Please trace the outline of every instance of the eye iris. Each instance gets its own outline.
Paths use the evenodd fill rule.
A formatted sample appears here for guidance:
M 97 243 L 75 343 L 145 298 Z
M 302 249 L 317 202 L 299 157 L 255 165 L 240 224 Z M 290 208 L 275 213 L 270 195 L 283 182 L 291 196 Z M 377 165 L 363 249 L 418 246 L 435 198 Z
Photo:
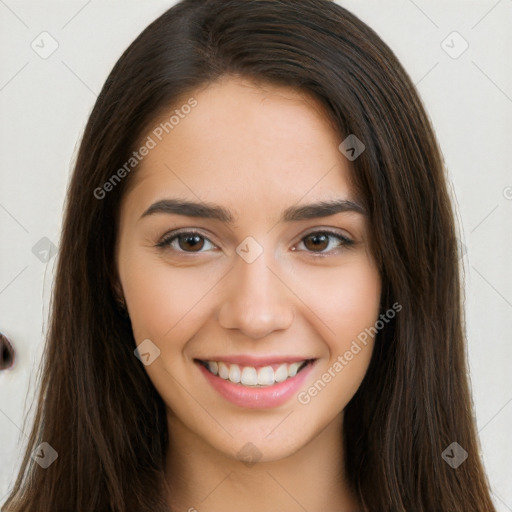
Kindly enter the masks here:
M 179 238 L 179 245 L 181 249 L 188 250 L 191 246 L 192 251 L 199 250 L 203 247 L 204 241 L 200 235 L 196 234 L 187 234 L 183 235 L 179 235 L 178 240 Z M 185 247 L 182 243 L 183 239 L 190 247 Z
M 325 234 L 313 234 L 306 237 L 305 242 L 305 246 L 309 249 L 318 249 L 323 250 L 328 246 L 329 240 L 329 236 Z M 313 245 L 309 246 L 308 241 L 313 241 Z

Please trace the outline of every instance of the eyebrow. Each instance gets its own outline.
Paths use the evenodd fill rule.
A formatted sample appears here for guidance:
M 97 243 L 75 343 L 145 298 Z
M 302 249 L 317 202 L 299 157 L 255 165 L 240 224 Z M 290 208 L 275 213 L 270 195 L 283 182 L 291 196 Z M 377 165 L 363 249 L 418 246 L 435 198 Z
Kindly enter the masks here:
M 210 203 L 199 203 L 181 199 L 165 199 L 157 201 L 153 204 L 142 214 L 141 219 L 148 216 L 156 214 L 174 214 L 197 218 L 213 219 L 218 220 L 226 224 L 234 224 L 234 218 L 230 211 L 221 206 Z M 323 201 L 302 206 L 291 206 L 284 211 L 279 222 L 292 222 L 325 217 L 339 213 L 348 212 L 354 212 L 363 215 L 367 215 L 366 209 L 362 206 L 354 201 L 343 199 L 337 199 L 335 200 Z

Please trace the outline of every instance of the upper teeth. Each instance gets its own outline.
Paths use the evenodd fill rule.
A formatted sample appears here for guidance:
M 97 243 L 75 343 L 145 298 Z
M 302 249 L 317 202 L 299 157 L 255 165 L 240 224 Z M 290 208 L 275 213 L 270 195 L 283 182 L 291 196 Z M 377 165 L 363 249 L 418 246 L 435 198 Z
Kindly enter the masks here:
M 266 366 L 259 369 L 249 366 L 242 367 L 236 364 L 232 364 L 221 362 L 207 361 L 207 366 L 210 372 L 226 380 L 248 386 L 258 386 L 256 385 L 267 386 L 272 385 L 277 382 L 282 382 L 291 377 L 295 376 L 300 367 L 307 361 L 296 362 L 289 364 L 282 364 L 274 370 L 272 366 Z

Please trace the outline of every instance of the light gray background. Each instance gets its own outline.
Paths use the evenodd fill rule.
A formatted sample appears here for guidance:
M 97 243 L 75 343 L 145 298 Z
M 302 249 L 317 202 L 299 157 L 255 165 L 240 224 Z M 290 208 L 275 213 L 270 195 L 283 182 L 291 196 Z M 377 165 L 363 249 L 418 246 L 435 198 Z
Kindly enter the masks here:
M 375 29 L 396 53 L 415 82 L 433 122 L 446 161 L 462 227 L 462 239 L 466 252 L 462 260 L 466 273 L 466 310 L 468 329 L 468 353 L 476 414 L 484 462 L 490 478 L 495 502 L 499 512 L 512 511 L 511 431 L 512 423 L 512 383 L 510 367 L 512 360 L 512 275 L 509 268 L 512 260 L 512 175 L 510 159 L 512 108 L 512 76 L 510 50 L 512 43 L 512 0 L 471 1 L 395 0 L 339 1 Z M 10 338 L 18 353 L 15 368 L 0 373 L 0 501 L 1 504 L 18 467 L 28 425 L 23 425 L 33 391 L 46 326 L 55 257 L 45 263 L 39 260 L 44 252 L 32 249 L 44 236 L 58 247 L 64 193 L 78 142 L 98 92 L 117 58 L 142 29 L 175 2 L 162 0 L 142 1 L 30 1 L 0 0 L 0 330 Z M 51 49 L 52 38 L 59 44 L 55 52 L 44 59 L 40 54 Z M 460 56 L 465 40 L 470 46 Z

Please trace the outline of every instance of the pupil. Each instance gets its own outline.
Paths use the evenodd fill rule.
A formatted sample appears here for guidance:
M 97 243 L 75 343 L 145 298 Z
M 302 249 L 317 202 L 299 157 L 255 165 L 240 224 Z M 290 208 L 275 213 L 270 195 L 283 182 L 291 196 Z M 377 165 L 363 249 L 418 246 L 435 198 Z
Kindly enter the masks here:
M 312 247 L 311 248 L 315 249 L 313 248 L 319 249 L 317 248 L 324 249 L 327 245 L 326 245 L 326 241 L 328 245 L 328 237 L 324 234 L 319 234 L 321 235 L 311 235 L 307 240 L 313 241 Z M 318 246 L 324 243 L 324 247 L 320 247 Z
M 183 239 L 184 239 L 186 244 L 193 248 L 199 245 L 199 250 L 202 246 L 201 241 L 201 237 L 198 235 L 193 235 L 189 236 L 184 236 Z

